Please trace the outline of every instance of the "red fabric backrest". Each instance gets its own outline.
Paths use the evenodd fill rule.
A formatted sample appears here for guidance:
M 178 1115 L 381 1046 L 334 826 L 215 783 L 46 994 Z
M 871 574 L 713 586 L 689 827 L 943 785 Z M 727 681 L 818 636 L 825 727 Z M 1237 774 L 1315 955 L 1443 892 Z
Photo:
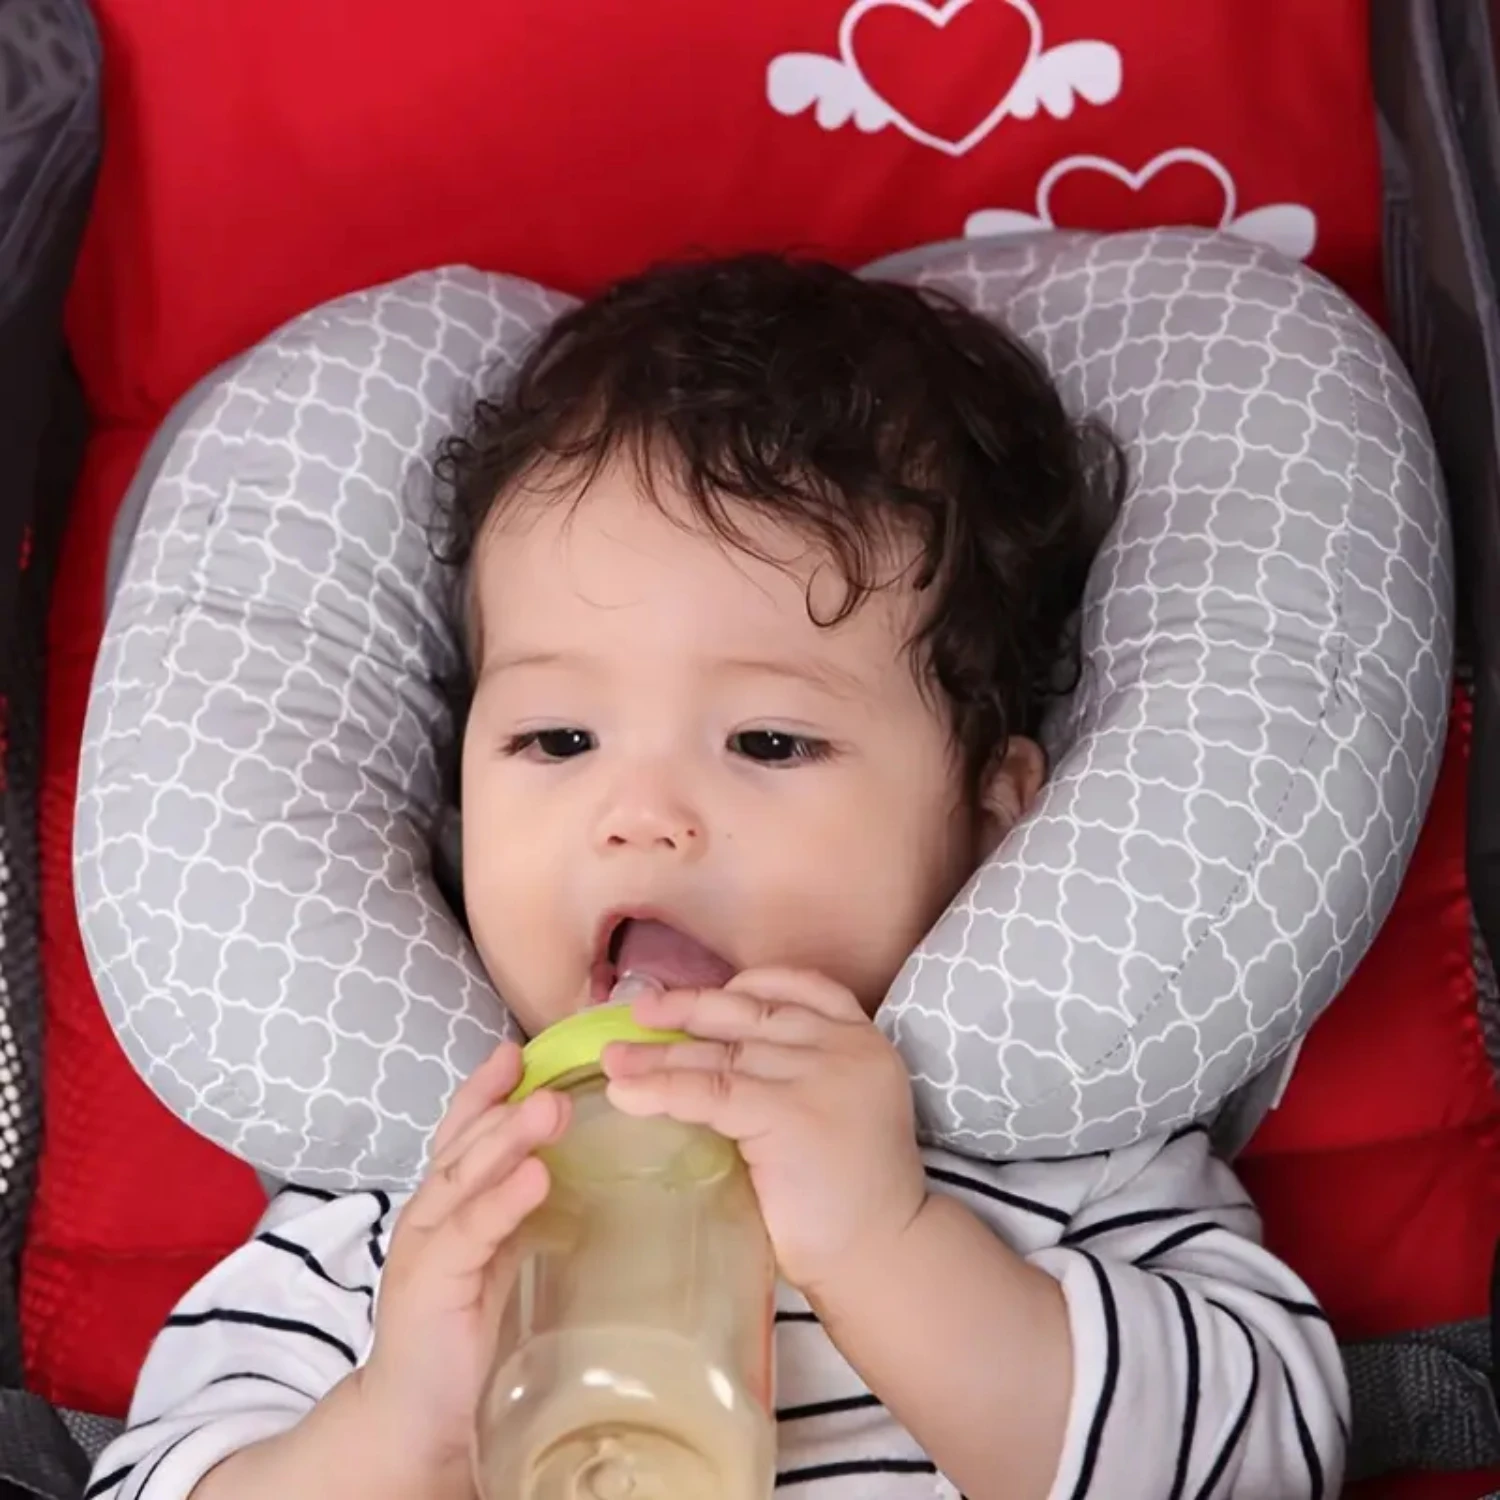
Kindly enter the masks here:
M 291 316 L 333 295 L 429 265 L 465 260 L 579 291 L 653 259 L 695 249 L 804 247 L 853 263 L 922 241 L 958 237 L 972 214 L 1001 208 L 1036 215 L 1039 185 L 1055 174 L 1047 206 L 1057 223 L 1103 228 L 1176 221 L 1221 225 L 1275 205 L 1302 205 L 1315 219 L 1312 260 L 1373 309 L 1379 302 L 1379 177 L 1362 0 L 853 0 L 762 0 L 740 4 L 645 0 L 627 11 L 592 0 L 219 0 L 211 5 L 95 0 L 105 46 L 106 159 L 75 290 L 72 329 L 89 395 L 106 421 L 152 424 L 193 380 Z M 1014 86 L 1033 39 L 1047 57 L 1056 116 Z M 864 130 L 872 100 L 886 123 Z M 848 117 L 857 92 L 867 113 Z
M 176 1296 L 243 1233 L 259 1198 L 249 1171 L 200 1141 L 158 1107 L 116 1049 L 89 983 L 72 911 L 69 857 L 77 740 L 102 618 L 101 557 L 113 511 L 146 438 L 178 395 L 214 365 L 319 300 L 427 265 L 464 260 L 580 292 L 653 259 L 698 250 L 800 247 L 852 264 L 917 242 L 958 236 L 975 215 L 1099 229 L 1184 221 L 1282 238 L 1379 315 L 1379 175 L 1363 0 L 756 0 L 738 5 L 645 0 L 626 11 L 591 0 L 221 0 L 208 4 L 94 0 L 106 51 L 104 167 L 70 306 L 70 337 L 101 431 L 90 455 L 54 611 L 49 763 L 46 788 L 47 1142 L 22 1289 L 29 1370 L 42 1393 L 94 1410 L 121 1411 L 146 1342 Z M 1391 1212 L 1418 1226 L 1410 1197 L 1349 1204 L 1347 1225 L 1321 1220 L 1306 1162 L 1335 1163 L 1344 1121 L 1365 1142 L 1427 1125 L 1386 1110 L 1401 1094 L 1380 1081 L 1426 1047 L 1435 1061 L 1420 1085 L 1438 1099 L 1450 1068 L 1477 1077 L 1461 869 L 1461 818 L 1439 822 L 1393 938 L 1405 966 L 1367 965 L 1344 1001 L 1345 1042 L 1310 1048 L 1252 1167 L 1278 1236 L 1358 1329 L 1470 1307 L 1486 1210 L 1461 1226 L 1467 1248 L 1453 1253 L 1457 1289 L 1423 1294 L 1421 1244 L 1373 1270 L 1361 1257 L 1392 1233 Z M 1454 1186 L 1440 1228 L 1452 1234 L 1467 1201 Z

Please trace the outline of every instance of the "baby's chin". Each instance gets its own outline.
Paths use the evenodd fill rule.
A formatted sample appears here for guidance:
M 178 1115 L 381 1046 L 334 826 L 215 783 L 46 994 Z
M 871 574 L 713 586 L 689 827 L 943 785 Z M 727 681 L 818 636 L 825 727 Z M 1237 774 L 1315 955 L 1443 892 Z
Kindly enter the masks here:
M 550 1027 L 587 1008 L 590 1003 L 586 992 L 580 991 L 576 998 L 567 1000 L 550 997 L 544 998 L 515 996 L 509 993 L 505 994 L 506 1006 L 522 1034 L 523 1040 L 530 1040 Z

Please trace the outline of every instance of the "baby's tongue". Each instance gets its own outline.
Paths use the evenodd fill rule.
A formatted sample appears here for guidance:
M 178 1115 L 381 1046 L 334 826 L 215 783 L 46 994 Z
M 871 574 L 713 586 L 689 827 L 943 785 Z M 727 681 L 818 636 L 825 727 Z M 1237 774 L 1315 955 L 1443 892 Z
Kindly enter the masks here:
M 734 969 L 720 957 L 694 939 L 665 923 L 647 919 L 629 919 L 625 924 L 618 945 L 616 972 L 621 977 L 629 973 L 650 976 L 665 988 L 720 988 L 733 976 Z

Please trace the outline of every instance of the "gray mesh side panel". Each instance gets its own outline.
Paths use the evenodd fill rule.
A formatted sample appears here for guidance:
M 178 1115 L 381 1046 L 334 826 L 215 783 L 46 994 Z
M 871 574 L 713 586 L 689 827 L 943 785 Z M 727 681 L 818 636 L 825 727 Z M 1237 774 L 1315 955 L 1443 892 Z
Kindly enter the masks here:
M 0 1497 L 10 1500 L 17 1494 L 41 1500 L 76 1500 L 84 1493 L 91 1460 L 71 1436 L 58 1412 L 39 1397 L 17 1390 L 0 1390 Z
M 1490 1327 L 1487 1320 L 1474 1320 L 1395 1339 L 1345 1345 L 1343 1353 L 1350 1380 L 1353 1416 L 1348 1477 L 1352 1480 L 1415 1469 L 1463 1472 L 1488 1466 L 1500 1452 L 1500 1424 L 1491 1383 Z
M 1412 373 L 1431 421 L 1447 479 L 1460 564 L 1461 642 L 1474 673 L 1474 743 L 1468 813 L 1468 880 L 1477 920 L 1491 952 L 1500 944 L 1500 413 L 1500 332 L 1491 262 L 1500 249 L 1500 157 L 1496 145 L 1494 86 L 1484 0 L 1394 0 L 1372 7 L 1372 62 L 1386 172 L 1386 278 L 1393 336 Z
M 98 150 L 98 43 L 84 0 L 0 0 L 0 1384 L 18 1385 L 21 1371 L 15 1300 L 16 1267 L 24 1235 L 40 1129 L 40 1039 L 42 999 L 38 941 L 37 787 L 40 775 L 46 614 L 51 577 L 83 439 L 82 402 L 65 370 L 60 313 L 87 207 Z
M 63 1408 L 58 1412 L 69 1435 L 93 1464 L 105 1447 L 120 1434 L 125 1424 L 119 1420 Z
M 1497 103 L 1494 66 L 1495 56 L 1488 4 L 1437 6 L 1434 11 L 1453 102 L 1453 122 L 1468 168 L 1468 184 L 1485 252 L 1485 261 L 1492 273 L 1500 261 L 1500 107 Z M 1476 920 L 1475 965 L 1481 1026 L 1491 1063 L 1500 1078 L 1500 993 L 1489 946 Z M 1475 759 L 1475 783 L 1495 780 L 1495 768 Z M 1480 330 L 1489 345 L 1490 359 L 1495 362 L 1496 329 L 1482 324 Z M 1485 688 L 1493 697 L 1497 665 L 1491 661 Z M 1491 597 L 1486 606 L 1492 615 L 1500 604 Z M 1489 290 L 1492 301 L 1497 291 L 1492 284 Z

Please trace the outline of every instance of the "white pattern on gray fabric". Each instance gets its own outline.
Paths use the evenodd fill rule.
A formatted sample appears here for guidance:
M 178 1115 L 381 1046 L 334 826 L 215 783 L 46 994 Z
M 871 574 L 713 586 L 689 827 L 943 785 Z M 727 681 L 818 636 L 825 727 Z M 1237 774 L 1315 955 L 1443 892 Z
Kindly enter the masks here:
M 511 1029 L 464 937 L 431 886 L 425 833 L 440 803 L 438 746 L 450 731 L 440 680 L 458 667 L 446 574 L 430 557 L 421 500 L 428 460 L 493 368 L 508 368 L 567 301 L 521 281 L 454 268 L 359 294 L 303 317 L 246 358 L 183 431 L 146 506 L 97 663 L 74 838 L 80 922 L 102 998 L 129 1057 L 169 1108 L 273 1177 L 335 1182 L 414 1175 L 449 1091 Z
M 1445 507 L 1421 409 L 1384 340 L 1334 287 L 1259 247 L 1197 231 L 938 246 L 885 269 L 942 283 L 1008 320 L 1046 356 L 1071 404 L 1103 414 L 1129 447 L 1136 478 L 1124 513 L 1092 573 L 1084 621 L 1085 679 L 1049 735 L 1058 765 L 1035 814 L 975 878 L 902 973 L 881 1016 L 911 1065 L 923 1129 L 935 1142 L 974 1154 L 1031 1156 L 1110 1148 L 1206 1115 L 1301 1036 L 1358 960 L 1395 895 L 1431 789 L 1444 733 L 1451 648 L 1451 564 Z M 429 854 L 440 798 L 436 746 L 449 731 L 438 680 L 456 665 L 446 580 L 427 554 L 421 522 L 428 459 L 493 358 L 507 362 L 562 302 L 508 278 L 446 269 L 342 300 L 299 320 L 252 353 L 185 427 L 149 497 L 99 656 L 83 751 L 74 852 L 81 927 L 104 1004 L 129 1056 L 171 1109 L 272 1176 L 331 1186 L 412 1181 L 448 1094 L 508 1025 L 430 877 Z
M 874 268 L 944 289 L 1009 322 L 1043 356 L 1071 407 L 1100 414 L 1129 447 L 1134 475 L 1125 518 L 1090 573 L 1081 636 L 1086 679 L 1048 736 L 1055 767 L 1035 813 L 955 904 L 898 980 L 880 1018 L 911 1066 L 927 1135 L 978 1155 L 1110 1148 L 1123 1138 L 1210 1115 L 1231 1092 L 1302 1035 L 1348 977 L 1394 902 L 1437 775 L 1446 726 L 1452 647 L 1451 541 L 1440 476 L 1422 408 L 1393 351 L 1343 294 L 1315 274 L 1224 241 L 1169 232 L 1098 240 L 1069 235 L 1071 254 L 1037 239 L 1010 253 L 962 242 L 912 253 Z

